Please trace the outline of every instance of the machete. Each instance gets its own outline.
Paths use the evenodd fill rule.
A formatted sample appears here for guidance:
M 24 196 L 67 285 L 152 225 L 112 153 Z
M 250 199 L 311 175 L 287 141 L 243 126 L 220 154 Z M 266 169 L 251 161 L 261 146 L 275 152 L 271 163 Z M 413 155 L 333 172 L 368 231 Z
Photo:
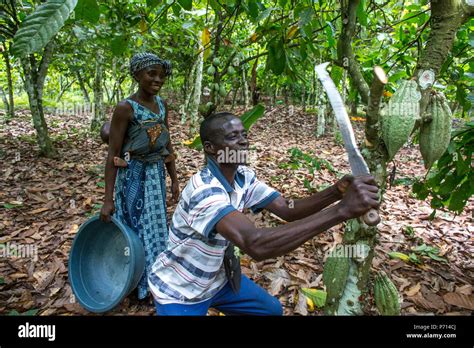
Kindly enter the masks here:
M 325 90 L 335 115 L 343 140 L 348 157 L 353 176 L 370 175 L 369 169 L 358 148 L 351 123 L 340 94 L 326 69 L 330 62 L 326 62 L 315 66 L 315 71 Z M 363 217 L 363 221 L 368 225 L 373 226 L 378 224 L 380 220 L 377 210 L 371 208 Z

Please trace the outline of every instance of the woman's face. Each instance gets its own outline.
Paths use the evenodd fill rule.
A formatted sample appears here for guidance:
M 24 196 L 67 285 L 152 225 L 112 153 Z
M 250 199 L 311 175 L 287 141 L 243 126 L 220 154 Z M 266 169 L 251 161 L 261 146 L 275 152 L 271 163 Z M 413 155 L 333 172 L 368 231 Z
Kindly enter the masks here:
M 145 68 L 138 72 L 136 77 L 139 84 L 140 88 L 151 94 L 157 94 L 160 90 L 166 79 L 166 75 L 165 70 L 162 65 L 153 65 Z

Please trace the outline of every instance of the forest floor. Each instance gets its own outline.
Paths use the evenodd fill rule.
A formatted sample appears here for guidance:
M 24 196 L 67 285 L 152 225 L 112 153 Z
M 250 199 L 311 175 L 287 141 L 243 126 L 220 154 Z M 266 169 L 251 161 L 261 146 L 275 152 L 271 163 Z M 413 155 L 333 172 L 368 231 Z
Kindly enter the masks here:
M 29 245 L 36 257 L 3 256 L 0 265 L 0 313 L 34 315 L 92 315 L 74 302 L 68 279 L 68 257 L 72 241 L 80 225 L 100 209 L 104 193 L 104 160 L 107 148 L 98 137 L 88 133 L 84 115 L 47 115 L 47 121 L 58 155 L 56 159 L 38 158 L 34 131 L 29 112 L 19 111 L 16 118 L 0 129 L 0 245 Z M 463 214 L 456 216 L 449 212 L 439 211 L 431 222 L 428 217 L 432 211 L 428 201 L 418 201 L 411 192 L 412 179 L 426 175 L 417 145 L 409 145 L 400 151 L 389 168 L 396 164 L 396 177 L 394 183 L 387 191 L 380 212 L 382 220 L 372 270 L 386 270 L 402 296 L 402 314 L 437 315 L 470 315 L 474 307 L 472 288 L 474 283 L 473 240 L 474 225 L 473 216 L 474 200 L 470 201 Z M 250 130 L 251 148 L 256 155 L 250 164 L 260 179 L 281 192 L 286 198 L 299 198 L 308 196 L 312 188 L 320 189 L 335 182 L 339 176 L 350 171 L 342 144 L 331 135 L 315 139 L 315 115 L 297 110 L 290 116 L 283 107 L 267 108 L 265 114 Z M 255 261 L 246 256 L 242 258 L 243 272 L 282 301 L 285 315 L 323 315 L 323 310 L 308 305 L 301 288 L 323 289 L 322 274 L 325 255 L 343 238 L 343 225 L 338 225 L 319 235 L 285 256 L 260 262 Z M 181 143 L 190 138 L 187 132 L 188 126 L 179 124 L 176 113 L 170 112 L 172 141 L 178 154 L 177 166 L 181 190 L 189 178 L 203 165 L 203 155 Z M 140 301 L 132 294 L 107 315 L 154 315 L 154 308 L 150 301 Z M 305 166 L 295 169 L 287 166 L 292 160 L 291 151 L 294 147 L 312 156 L 320 166 L 313 176 Z M 266 211 L 250 217 L 259 226 L 274 226 L 285 222 Z M 439 248 L 434 258 L 412 250 L 423 245 Z M 363 134 L 363 121 L 357 118 L 353 122 L 359 141 Z M 391 257 L 387 254 L 394 251 L 413 256 L 410 260 Z M 371 292 L 367 315 L 377 315 Z M 170 216 L 175 206 L 169 205 L 168 210 Z M 210 315 L 218 315 L 212 309 Z

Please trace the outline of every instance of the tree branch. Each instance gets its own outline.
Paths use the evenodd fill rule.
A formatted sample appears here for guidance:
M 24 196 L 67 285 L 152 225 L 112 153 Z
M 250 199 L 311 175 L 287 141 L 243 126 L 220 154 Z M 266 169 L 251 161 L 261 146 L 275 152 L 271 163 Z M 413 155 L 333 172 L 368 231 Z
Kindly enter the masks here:
M 342 26 L 341 34 L 338 41 L 337 47 L 338 59 L 337 64 L 343 67 L 348 71 L 354 85 L 358 91 L 364 104 L 368 104 L 369 94 L 369 87 L 362 74 L 360 66 L 356 59 L 352 49 L 352 39 L 354 35 L 356 26 L 356 11 L 359 4 L 359 0 L 341 0 Z
M 365 131 L 366 137 L 368 144 L 366 144 L 368 148 L 377 148 L 379 141 L 379 131 L 378 126 L 379 122 L 379 110 L 382 97 L 385 85 L 388 83 L 388 79 L 383 69 L 379 66 L 375 66 L 373 70 L 374 72 L 374 77 L 370 89 L 370 95 L 368 103 L 368 107 L 366 115 L 366 127 Z
M 54 46 L 54 38 L 45 46 L 40 64 L 38 69 L 37 78 L 37 82 L 36 80 L 38 91 L 38 96 L 41 101 L 42 97 L 42 96 L 44 81 L 47 74 L 48 67 L 52 57 Z

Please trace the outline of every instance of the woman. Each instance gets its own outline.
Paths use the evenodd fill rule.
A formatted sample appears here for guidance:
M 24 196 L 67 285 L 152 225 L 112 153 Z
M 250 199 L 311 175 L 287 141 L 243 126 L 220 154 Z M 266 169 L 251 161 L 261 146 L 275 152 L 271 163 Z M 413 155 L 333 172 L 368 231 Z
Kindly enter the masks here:
M 169 133 L 168 110 L 163 100 L 157 95 L 166 79 L 171 73 L 171 64 L 150 53 L 140 53 L 133 56 L 130 62 L 130 73 L 138 83 L 138 90 L 125 100 L 118 103 L 113 114 L 110 127 L 108 155 L 105 168 L 105 200 L 100 214 L 102 220 L 108 222 L 112 214 L 139 235 L 144 245 L 146 261 L 145 271 L 138 285 L 138 299 L 146 298 L 148 292 L 147 275 L 156 258 L 166 247 L 168 232 L 166 216 L 166 207 L 165 164 L 171 179 L 172 200 L 176 202 L 179 197 L 179 187 L 176 173 L 174 156 Z M 120 157 L 126 160 L 125 165 L 117 165 L 117 161 Z

